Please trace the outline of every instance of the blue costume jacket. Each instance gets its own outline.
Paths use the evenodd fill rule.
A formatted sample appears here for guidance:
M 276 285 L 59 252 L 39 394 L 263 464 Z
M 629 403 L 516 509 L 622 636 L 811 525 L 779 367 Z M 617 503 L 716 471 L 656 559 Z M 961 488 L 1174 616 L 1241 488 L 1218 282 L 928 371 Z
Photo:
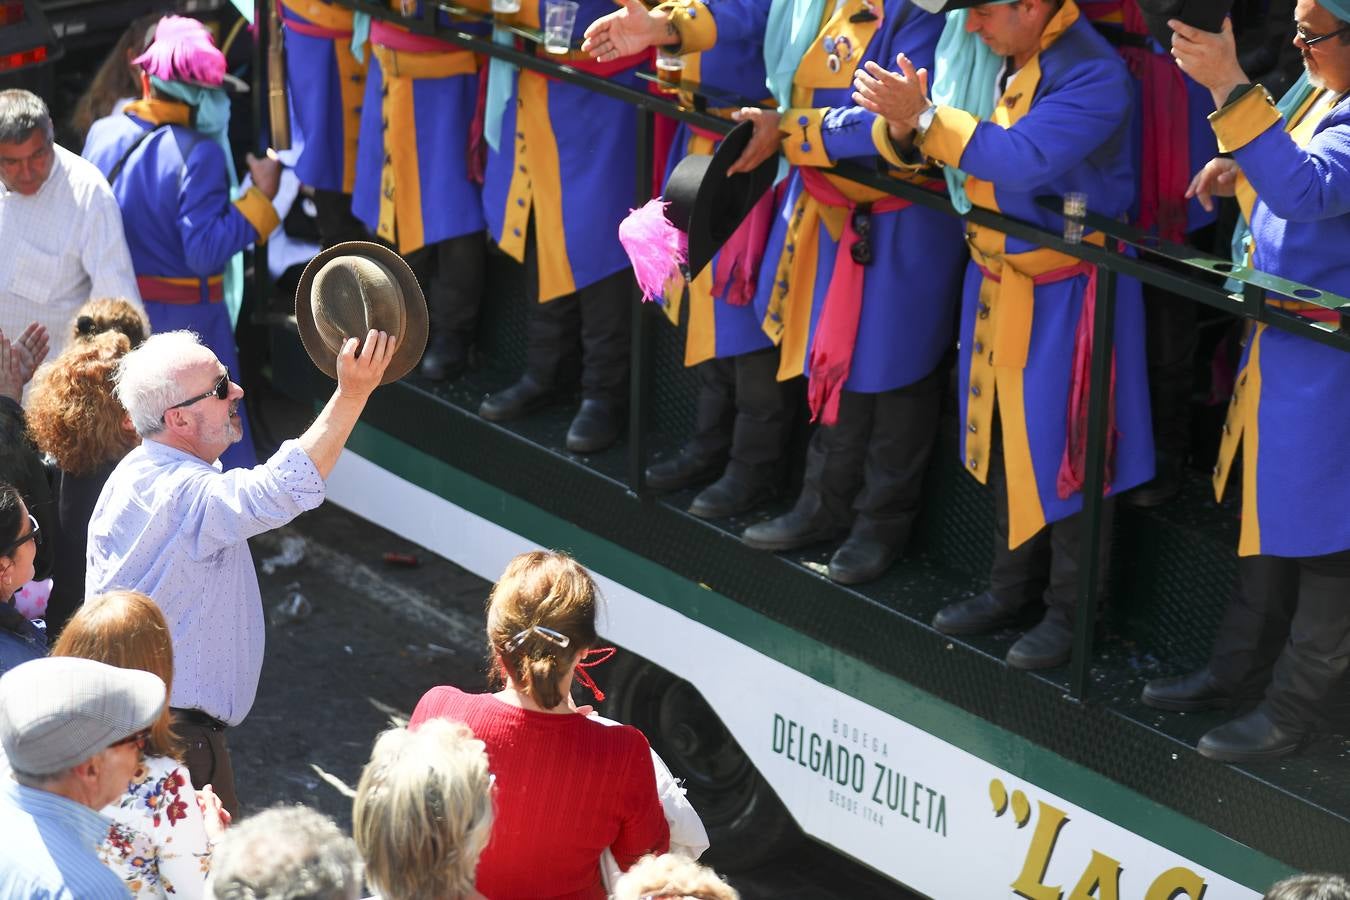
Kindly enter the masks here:
M 959 380 L 962 464 L 982 483 L 986 480 L 996 397 L 1009 492 L 1009 547 L 1017 547 L 1042 527 L 1081 510 L 1081 489 L 1061 495 L 1057 476 L 1065 456 L 1073 358 L 1089 275 L 1075 269 L 1075 259 L 970 223 L 966 227 L 973 260 L 966 271 L 960 330 Z M 1063 219 L 1036 204 L 1036 197 L 1083 191 L 1093 212 L 1112 218 L 1126 213 L 1133 201 L 1137 184 L 1127 139 L 1133 93 L 1127 71 L 1108 43 L 1081 18 L 1074 0 L 1067 0 L 1044 28 L 1040 52 L 1010 78 L 989 122 L 962 110 L 941 106 L 919 145 L 925 155 L 968 172 L 967 193 L 972 203 L 1059 231 Z M 1115 427 L 1118 433 L 1111 488 L 1118 493 L 1152 478 L 1154 462 L 1139 283 L 1123 278 L 1118 281 L 1115 352 Z
M 281 0 L 288 84 L 292 113 L 303 148 L 294 168 L 302 184 L 323 190 L 350 193 L 355 184 L 357 143 L 367 67 L 365 62 L 357 60 L 351 51 L 352 11 L 327 0 Z
M 232 203 L 226 155 L 218 143 L 189 127 L 190 108 L 182 103 L 165 100 L 140 100 L 128 106 L 124 114 L 111 115 L 93 123 L 82 154 L 107 176 L 125 156 L 125 163 L 111 184 L 122 212 L 129 250 L 150 324 L 155 332 L 182 329 L 195 330 L 237 381 L 241 374 L 228 310 L 222 301 L 222 275 L 229 258 L 256 241 L 264 241 L 279 221 L 270 200 L 254 187 Z M 256 465 L 246 419 L 244 439 L 230 447 L 220 459 L 225 468 Z
M 415 36 L 387 22 L 374 21 L 371 30 L 371 60 L 361 118 L 353 212 L 374 232 L 404 253 L 485 229 L 479 185 L 470 178 L 469 137 L 479 89 L 479 65 L 475 54 L 434 38 Z M 455 22 L 456 29 L 481 33 L 487 27 L 477 23 Z M 441 12 L 442 23 L 450 23 L 448 14 Z M 420 1 L 412 14 L 420 16 Z
M 716 44 L 705 50 L 685 53 L 682 79 L 711 90 L 709 112 L 727 118 L 738 106 L 759 104 L 767 95 L 762 39 L 769 3 L 765 0 L 733 0 L 735 6 L 718 26 Z M 731 357 L 772 346 L 750 303 L 734 304 L 726 302 L 727 289 L 715 295 L 714 278 L 720 254 L 715 254 L 711 263 L 688 285 L 689 305 L 685 365 L 692 366 L 707 359 Z M 666 171 L 667 179 L 685 155 L 714 153 L 718 141 L 706 134 L 695 132 L 683 121 L 675 131 Z M 667 296 L 666 314 L 677 323 L 680 315 L 679 296 Z M 681 1 L 668 7 L 670 11 L 690 5 Z M 757 255 L 763 254 L 763 246 L 752 248 Z M 727 8 L 730 4 L 720 4 L 713 9 Z M 772 195 L 765 202 L 773 203 Z
M 538 254 L 539 302 L 545 302 L 572 293 L 629 267 L 629 260 L 617 238 L 618 225 L 631 209 L 636 172 L 636 109 L 626 102 L 601 96 L 583 87 L 549 79 L 537 72 L 517 71 L 503 117 L 498 150 L 488 150 L 483 205 L 491 235 L 501 249 L 519 262 L 524 262 L 527 229 L 533 212 Z M 580 0 L 573 37 L 574 47 L 588 24 L 615 9 L 610 0 Z M 526 28 L 539 29 L 544 15 L 545 0 L 524 0 L 515 21 Z M 643 87 L 635 68 L 642 60 L 632 60 L 632 67 L 610 74 L 610 79 L 633 88 Z M 550 57 L 580 68 L 594 68 L 590 57 L 575 49 L 570 55 Z
M 1350 482 L 1340 470 L 1338 452 L 1350 444 L 1350 354 L 1276 329 L 1256 324 L 1245 349 L 1215 471 L 1215 492 L 1222 495 L 1240 442 L 1243 448 L 1243 503 L 1239 555 L 1320 556 L 1350 548 Z M 1212 120 L 1220 149 L 1231 153 L 1241 168 L 1237 194 L 1252 227 L 1252 265 L 1258 270 L 1350 296 L 1350 181 L 1350 103 L 1324 90 L 1315 91 L 1285 124 L 1267 94 L 1259 86 L 1216 113 Z M 1306 304 L 1285 302 L 1288 307 L 1305 308 Z

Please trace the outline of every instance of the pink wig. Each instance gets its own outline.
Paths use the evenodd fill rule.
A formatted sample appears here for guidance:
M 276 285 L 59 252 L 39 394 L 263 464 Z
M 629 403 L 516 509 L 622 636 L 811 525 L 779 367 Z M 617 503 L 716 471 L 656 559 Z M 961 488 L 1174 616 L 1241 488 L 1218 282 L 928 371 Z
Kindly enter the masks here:
M 182 81 L 217 87 L 221 85 L 226 71 L 226 58 L 215 45 L 208 29 L 200 21 L 190 18 L 170 15 L 161 19 L 155 28 L 153 43 L 132 63 L 141 67 L 148 73 L 165 81 Z

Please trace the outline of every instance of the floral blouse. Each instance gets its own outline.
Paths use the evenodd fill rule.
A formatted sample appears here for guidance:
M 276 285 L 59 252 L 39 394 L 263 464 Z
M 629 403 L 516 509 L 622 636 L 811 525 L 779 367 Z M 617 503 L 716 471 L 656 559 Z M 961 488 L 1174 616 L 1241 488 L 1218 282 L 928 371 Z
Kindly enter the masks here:
M 163 898 L 186 898 L 196 900 L 204 896 L 204 883 L 209 872 L 212 849 L 187 769 L 170 757 L 147 757 L 135 775 L 126 793 L 100 811 L 112 821 L 108 836 L 98 850 L 104 864 L 122 877 L 132 896 L 138 900 L 159 900 Z

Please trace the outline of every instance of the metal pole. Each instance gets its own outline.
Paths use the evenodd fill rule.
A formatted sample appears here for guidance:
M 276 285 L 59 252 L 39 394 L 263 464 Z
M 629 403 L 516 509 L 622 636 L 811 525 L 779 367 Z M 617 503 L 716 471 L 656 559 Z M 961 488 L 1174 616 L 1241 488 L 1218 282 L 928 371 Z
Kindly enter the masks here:
M 255 0 L 253 38 L 251 104 L 254 139 L 253 151 L 259 158 L 266 155 L 270 141 L 268 118 L 267 52 L 269 4 L 272 0 Z M 253 277 L 251 283 L 254 300 L 251 319 L 260 323 L 269 311 L 269 275 L 266 243 L 260 240 L 253 245 Z
M 1107 430 L 1109 426 L 1110 387 L 1113 353 L 1117 274 L 1107 266 L 1098 265 L 1088 412 L 1088 428 L 1083 493 L 1083 528 L 1078 549 L 1079 579 L 1074 638 L 1071 660 L 1071 695 L 1076 699 L 1082 700 L 1087 693 L 1097 613 L 1097 586 L 1103 560 L 1098 550 L 1103 532 L 1103 492 Z
M 640 497 L 646 496 L 645 473 L 647 462 L 647 438 L 649 422 L 651 317 L 634 282 L 633 298 L 630 361 L 629 437 L 629 481 L 632 491 Z M 639 108 L 637 112 L 635 208 L 642 206 L 651 198 L 653 164 L 654 116 L 648 109 Z

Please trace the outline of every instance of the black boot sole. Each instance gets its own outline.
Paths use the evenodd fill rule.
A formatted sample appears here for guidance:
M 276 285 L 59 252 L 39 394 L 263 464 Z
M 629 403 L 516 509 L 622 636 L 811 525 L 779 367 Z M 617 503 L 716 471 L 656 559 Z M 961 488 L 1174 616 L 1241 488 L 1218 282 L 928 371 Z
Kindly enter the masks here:
M 773 552 L 785 552 L 823 543 L 837 541 L 847 534 L 847 528 L 837 528 L 814 532 L 806 535 L 799 535 L 776 540 L 768 540 L 754 539 L 742 533 L 741 541 L 751 548 Z
M 556 392 L 549 392 L 537 396 L 523 403 L 508 409 L 495 409 L 488 407 L 486 400 L 477 411 L 481 418 L 494 422 L 506 422 L 515 420 L 561 401 L 562 395 Z

